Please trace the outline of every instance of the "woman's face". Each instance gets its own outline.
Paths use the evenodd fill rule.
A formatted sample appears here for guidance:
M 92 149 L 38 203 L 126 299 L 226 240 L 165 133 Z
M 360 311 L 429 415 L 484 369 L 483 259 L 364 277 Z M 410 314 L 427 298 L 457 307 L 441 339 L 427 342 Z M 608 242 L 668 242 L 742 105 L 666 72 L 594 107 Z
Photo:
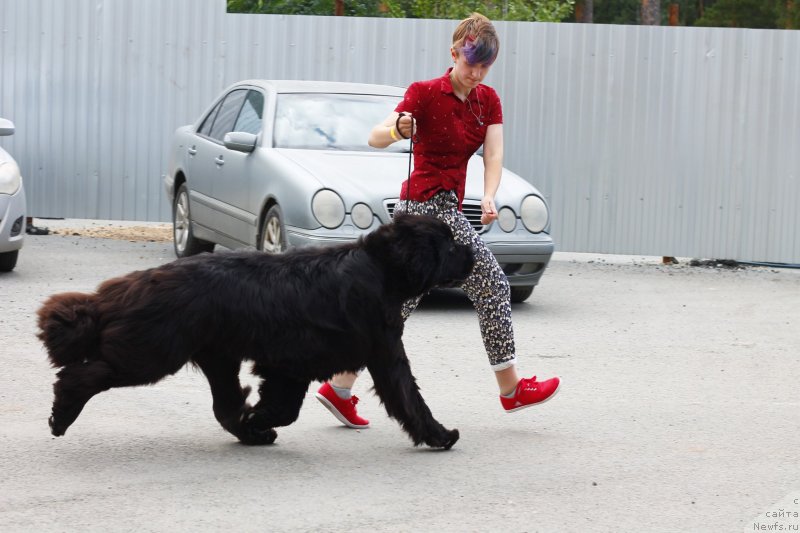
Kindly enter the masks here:
M 451 54 L 455 63 L 453 69 L 452 74 L 458 84 L 467 89 L 474 89 L 477 85 L 481 83 L 490 70 L 491 65 L 478 63 L 474 64 L 469 63 L 463 53 L 451 48 Z

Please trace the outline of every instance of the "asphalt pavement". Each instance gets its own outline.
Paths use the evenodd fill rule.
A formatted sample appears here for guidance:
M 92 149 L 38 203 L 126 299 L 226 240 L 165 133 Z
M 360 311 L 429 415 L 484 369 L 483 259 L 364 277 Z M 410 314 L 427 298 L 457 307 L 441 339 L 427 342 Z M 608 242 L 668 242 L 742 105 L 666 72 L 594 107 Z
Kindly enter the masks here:
M 511 414 L 502 412 L 471 305 L 459 292 L 447 292 L 428 297 L 408 321 L 404 339 L 415 375 L 432 412 L 445 426 L 459 428 L 462 437 L 450 452 L 415 448 L 371 392 L 368 374 L 356 384 L 360 413 L 371 420 L 371 427 L 360 431 L 343 428 L 313 397 L 311 387 L 297 423 L 279 430 L 275 445 L 254 448 L 240 445 L 215 422 L 205 377 L 189 368 L 151 387 L 115 389 L 96 396 L 64 437 L 52 438 L 47 427 L 54 374 L 35 335 L 35 312 L 47 295 L 64 291 L 91 291 L 104 279 L 174 260 L 171 244 L 56 235 L 28 236 L 15 271 L 0 278 L 0 531 L 117 531 L 370 532 L 761 531 L 778 523 L 786 531 L 800 531 L 800 398 L 800 270 L 772 268 L 706 268 L 661 264 L 660 259 L 557 253 L 530 301 L 513 307 L 520 372 L 546 378 L 558 373 L 565 381 L 560 395 L 544 405 Z

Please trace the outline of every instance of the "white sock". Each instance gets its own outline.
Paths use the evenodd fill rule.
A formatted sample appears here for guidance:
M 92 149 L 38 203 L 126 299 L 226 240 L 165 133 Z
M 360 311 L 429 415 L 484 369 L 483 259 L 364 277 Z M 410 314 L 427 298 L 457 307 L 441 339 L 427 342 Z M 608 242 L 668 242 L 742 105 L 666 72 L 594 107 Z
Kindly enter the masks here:
M 519 386 L 519 381 L 517 384 L 511 392 L 507 394 L 501 394 L 502 397 L 507 398 L 514 398 L 516 394 L 517 390 Z
M 330 383 L 331 387 L 340 399 L 344 399 L 346 400 L 352 398 L 352 393 L 350 388 L 341 388 L 337 387 Z

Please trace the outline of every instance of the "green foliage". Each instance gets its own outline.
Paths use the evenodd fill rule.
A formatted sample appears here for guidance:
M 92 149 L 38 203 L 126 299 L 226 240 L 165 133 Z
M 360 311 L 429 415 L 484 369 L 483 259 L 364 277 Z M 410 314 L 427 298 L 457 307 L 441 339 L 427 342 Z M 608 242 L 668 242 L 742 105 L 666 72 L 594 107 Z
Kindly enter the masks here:
M 334 15 L 335 9 L 335 0 L 228 0 L 226 10 L 230 13 L 258 13 L 304 15 Z M 380 2 L 373 0 L 344 0 L 345 16 L 385 16 L 380 11 Z
M 597 24 L 639 25 L 641 21 L 641 0 L 593 0 L 593 22 Z M 660 4 L 662 25 L 667 25 L 669 20 L 669 4 L 679 4 L 679 26 L 692 26 L 698 17 L 699 0 L 661 0 Z M 705 0 L 704 5 L 710 5 L 714 0 Z M 569 17 L 568 22 L 576 22 L 575 17 Z
M 444 19 L 459 20 L 476 11 L 494 20 L 538 21 L 545 22 L 574 21 L 573 14 L 575 0 L 344 0 L 344 11 L 347 16 Z M 800 29 L 800 0 L 661 0 L 662 24 L 666 24 L 668 19 L 667 9 L 672 2 L 679 5 L 680 25 L 698 26 Z M 306 15 L 334 15 L 335 0 L 228 0 L 228 13 L 260 13 Z M 595 23 L 618 24 L 640 24 L 641 0 L 594 0 L 593 18 Z
M 344 0 L 345 15 L 352 16 L 446 19 L 459 20 L 465 18 L 475 11 L 479 12 L 494 20 L 505 20 L 559 22 L 570 15 L 574 7 L 574 0 L 359 0 Z M 228 0 L 228 13 L 259 13 L 309 15 L 334 15 L 335 0 Z
M 778 0 L 777 8 L 778 18 L 777 27 L 785 29 L 800 29 L 800 0 L 790 0 L 782 1 Z
M 631 25 L 639 24 L 640 0 L 594 0 L 593 21 L 597 23 Z
M 660 0 L 662 26 L 668 24 L 669 16 L 668 11 L 670 4 L 677 4 L 679 9 L 679 26 L 699 26 L 790 29 L 800 29 L 800 0 Z M 641 0 L 594 0 L 593 23 L 633 25 L 640 24 Z M 575 22 L 574 16 L 566 21 Z M 704 16 L 700 17 L 702 11 Z
M 777 27 L 778 17 L 775 0 L 717 0 L 715 4 L 707 9 L 702 17 L 695 21 L 695 26 L 718 27 L 736 27 L 769 29 Z

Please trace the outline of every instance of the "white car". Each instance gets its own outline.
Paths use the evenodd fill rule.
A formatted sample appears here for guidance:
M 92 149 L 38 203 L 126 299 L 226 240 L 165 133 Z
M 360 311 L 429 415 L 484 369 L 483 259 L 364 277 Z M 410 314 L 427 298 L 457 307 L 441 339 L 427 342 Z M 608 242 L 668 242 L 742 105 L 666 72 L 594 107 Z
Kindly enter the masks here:
M 19 250 L 23 247 L 26 225 L 26 200 L 20 170 L 14 159 L 4 150 L 0 146 L 0 272 L 10 272 L 16 267 Z M 6 136 L 13 135 L 15 130 L 14 124 L 9 120 L 0 118 L 0 136 Z

